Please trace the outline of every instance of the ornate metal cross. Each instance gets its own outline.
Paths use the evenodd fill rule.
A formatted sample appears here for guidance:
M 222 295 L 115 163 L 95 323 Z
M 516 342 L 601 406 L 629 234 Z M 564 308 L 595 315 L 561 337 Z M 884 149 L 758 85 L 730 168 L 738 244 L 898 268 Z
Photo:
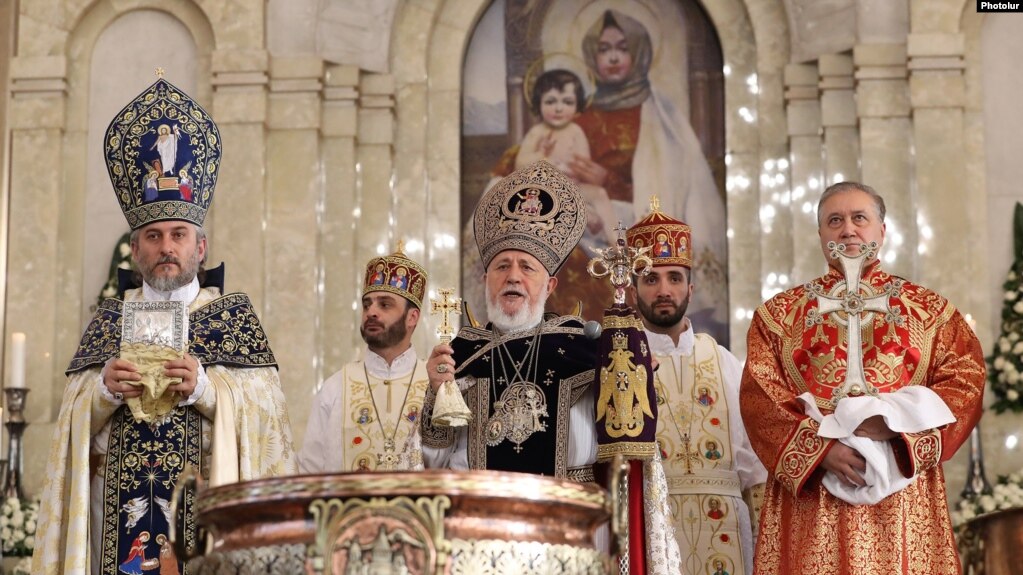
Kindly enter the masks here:
M 622 305 L 625 301 L 625 288 L 632 285 L 632 274 L 643 275 L 648 274 L 652 266 L 652 259 L 647 255 L 653 246 L 648 246 L 637 249 L 626 245 L 625 236 L 625 229 L 620 221 L 615 229 L 619 233 L 616 245 L 605 248 L 594 249 L 600 255 L 591 259 L 587 266 L 588 273 L 595 278 L 601 278 L 610 275 L 610 281 L 615 288 L 614 303 Z
M 431 311 L 432 314 L 441 314 L 442 320 L 441 324 L 438 328 L 437 332 L 440 337 L 441 342 L 446 344 L 450 342 L 455 330 L 449 322 L 448 315 L 452 313 L 457 315 L 461 315 L 461 298 L 448 299 L 455 291 L 451 288 L 445 288 L 437 290 L 440 301 L 436 298 L 432 300 Z
M 873 312 L 885 313 L 885 321 L 900 324 L 905 320 L 890 306 L 889 299 L 899 295 L 901 282 L 894 282 L 885 286 L 881 293 L 874 293 L 869 286 L 860 283 L 864 261 L 874 256 L 878 248 L 878 243 L 860 244 L 860 254 L 854 257 L 845 254 L 846 245 L 830 241 L 827 246 L 833 259 L 839 259 L 845 279 L 834 286 L 829 293 L 825 294 L 822 286 L 816 283 L 807 284 L 808 297 L 819 299 L 818 308 L 809 311 L 805 320 L 807 327 L 821 324 L 828 313 L 835 313 L 835 321 L 840 325 L 845 325 L 847 334 L 847 364 L 844 384 L 835 390 L 832 397 L 834 403 L 845 397 L 866 394 L 878 396 L 879 391 L 864 378 L 861 336 L 861 314 Z M 840 311 L 845 312 L 846 320 L 841 320 Z

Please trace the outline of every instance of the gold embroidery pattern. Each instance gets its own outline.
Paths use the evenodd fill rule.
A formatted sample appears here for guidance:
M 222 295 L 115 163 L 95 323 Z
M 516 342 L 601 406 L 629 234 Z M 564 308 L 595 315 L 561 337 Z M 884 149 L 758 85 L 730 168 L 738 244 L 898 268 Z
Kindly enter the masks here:
M 276 366 L 276 360 L 270 348 L 268 340 L 248 297 L 241 292 L 223 296 L 198 309 L 190 315 L 190 353 L 201 361 L 205 365 L 221 364 L 248 367 Z
M 876 345 L 904 357 L 900 385 L 922 384 L 934 387 L 960 420 L 945 428 L 905 438 L 914 464 L 923 466 L 918 457 L 935 463 L 918 471 L 917 480 L 898 493 L 870 506 L 851 506 L 829 495 L 820 482 L 806 480 L 814 448 L 809 448 L 807 424 L 788 413 L 780 413 L 781 421 L 759 415 L 802 392 L 809 381 L 791 360 L 800 343 L 791 346 L 787 339 L 810 340 L 815 333 L 798 326 L 805 314 L 802 288 L 791 290 L 760 307 L 750 331 L 750 348 L 742 387 L 754 397 L 742 396 L 754 446 L 764 453 L 773 471 L 767 482 L 756 561 L 757 573 L 855 573 L 859 575 L 956 575 L 961 573 L 950 524 L 940 456 L 964 441 L 979 411 L 974 410 L 983 392 L 983 361 L 974 339 L 961 336 L 963 326 L 948 327 L 957 312 L 946 300 L 923 288 L 907 283 L 899 301 L 907 324 L 897 330 L 898 341 L 884 340 L 892 330 L 881 329 L 874 336 Z M 870 280 L 887 281 L 891 277 L 875 268 Z M 899 346 L 916 349 L 917 358 L 899 351 Z
M 363 361 L 361 370 L 358 363 L 347 364 L 344 370 L 344 404 L 349 405 L 349 417 L 340 430 L 343 435 L 345 448 L 345 469 L 359 470 L 360 464 L 373 470 L 380 471 L 413 470 L 421 463 L 421 450 L 413 447 L 412 440 L 420 426 L 420 419 L 423 408 L 422 401 L 430 382 L 426 379 L 415 379 L 423 376 L 424 362 L 418 361 L 407 379 L 387 380 L 374 377 L 372 385 L 366 379 L 368 374 Z M 373 385 L 391 386 L 400 401 L 399 405 L 388 407 L 388 403 L 374 398 Z M 352 443 L 355 437 L 360 439 L 359 443 Z M 414 420 L 409 417 L 410 413 L 416 414 Z
M 118 551 L 121 540 L 134 524 L 154 523 L 150 515 L 170 512 L 160 508 L 168 504 L 178 476 L 188 462 L 197 469 L 201 469 L 201 417 L 194 407 L 175 408 L 161 424 L 151 427 L 149 423 L 135 422 L 126 406 L 121 406 L 112 419 L 104 475 L 105 486 L 103 504 L 101 574 L 118 574 Z M 183 515 L 186 546 L 196 547 L 195 491 L 186 491 Z M 154 542 L 159 532 L 150 532 L 150 539 Z
M 910 451 L 913 461 L 913 470 L 918 473 L 936 466 L 940 461 L 942 449 L 940 432 L 937 430 L 930 430 L 926 432 L 906 434 L 904 435 L 909 443 Z
M 588 390 L 595 379 L 595 370 L 593 371 L 585 371 L 570 377 L 562 380 L 562 385 L 567 385 L 572 389 L 571 402 L 573 406 L 583 394 Z
M 220 365 L 230 365 L 242 367 L 276 367 L 276 361 L 265 333 L 247 295 L 235 292 L 216 299 L 189 314 L 189 353 L 198 359 L 203 366 Z M 66 372 L 70 374 L 92 366 L 99 366 L 119 353 L 120 345 L 123 301 L 111 298 L 104 301 L 84 333 L 78 349 Z
M 219 167 L 222 145 L 217 127 L 207 112 L 185 93 L 165 80 L 160 78 L 120 110 L 108 126 L 104 136 L 106 162 L 111 183 L 120 206 L 130 226 L 133 230 L 153 221 L 182 219 L 201 226 L 212 201 Z M 160 166 L 176 174 L 187 170 L 192 181 L 192 200 L 160 201 L 146 201 L 144 183 L 146 179 L 145 168 L 153 168 L 145 161 L 148 139 L 143 143 L 158 122 L 163 129 L 173 125 L 180 128 L 180 144 L 190 150 L 192 161 L 185 165 Z M 175 177 L 170 180 L 177 186 L 179 180 Z
M 787 497 L 778 484 L 769 484 L 762 519 L 755 562 L 757 572 L 766 574 L 835 573 L 866 575 L 957 575 L 961 574 L 948 515 L 943 480 L 934 468 L 920 476 L 917 481 L 895 496 L 870 506 L 852 506 L 828 496 L 819 483 L 798 498 Z M 813 517 L 806 521 L 793 521 L 792 517 Z
M 485 421 L 488 417 L 481 417 L 477 416 L 469 423 L 467 454 L 469 469 L 487 469 L 486 428 Z M 476 380 L 476 384 L 469 390 L 467 403 L 474 414 L 488 415 L 489 409 L 489 397 L 491 386 L 489 378 L 481 378 Z
M 84 332 L 77 351 L 66 371 L 67 375 L 93 365 L 102 365 L 110 358 L 119 354 L 121 326 L 121 314 L 123 307 L 123 302 L 113 298 L 107 298 L 99 305 L 97 312 Z
M 818 425 L 811 419 L 805 418 L 780 455 L 775 471 L 776 479 L 793 493 L 797 493 L 813 470 L 815 464 L 822 455 L 827 443 L 817 435 Z
M 898 343 L 898 333 L 890 323 L 875 336 L 875 323 L 882 316 L 875 314 L 862 324 L 861 341 L 865 342 L 865 352 L 874 347 L 874 354 L 864 358 L 864 371 L 873 385 L 883 391 L 892 389 L 891 385 L 920 385 L 933 355 L 937 328 L 950 318 L 955 309 L 941 295 L 875 269 L 866 280 L 873 287 L 899 284 L 900 293 L 893 303 L 905 321 L 906 351 L 916 350 L 920 356 L 907 363 L 911 356 L 882 352 L 876 341 Z M 757 312 L 770 331 L 780 336 L 783 348 L 780 358 L 790 381 L 797 388 L 796 395 L 809 390 L 814 392 L 818 406 L 825 410 L 834 410 L 834 404 L 825 390 L 841 385 L 847 363 L 844 353 L 836 354 L 838 347 L 832 345 L 826 353 L 807 357 L 804 365 L 797 361 L 797 352 L 805 349 L 804 335 L 814 341 L 820 338 L 829 339 L 821 330 L 833 332 L 841 331 L 831 316 L 812 328 L 805 325 L 805 317 L 815 311 L 815 305 L 808 297 L 806 286 L 800 286 L 777 296 L 760 306 Z M 807 284 L 824 290 L 839 277 L 833 271 Z M 845 336 L 839 333 L 837 346 L 845 345 Z M 816 329 L 818 334 L 804 333 L 804 330 Z
M 645 420 L 644 415 L 653 418 L 652 408 L 646 393 L 647 383 L 647 372 L 645 366 L 635 364 L 632 360 L 633 354 L 628 348 L 628 340 L 623 331 L 617 331 L 613 337 L 613 348 L 610 354 L 611 364 L 600 369 L 600 396 L 597 402 L 597 421 L 604 419 L 604 428 L 610 438 L 618 438 L 623 436 L 636 437 L 643 433 Z

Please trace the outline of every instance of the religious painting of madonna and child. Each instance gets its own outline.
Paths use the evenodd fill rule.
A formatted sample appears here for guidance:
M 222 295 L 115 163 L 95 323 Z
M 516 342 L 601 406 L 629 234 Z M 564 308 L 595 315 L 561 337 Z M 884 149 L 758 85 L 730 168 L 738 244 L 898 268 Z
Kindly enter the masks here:
M 463 249 L 463 296 L 478 322 L 486 321 L 487 311 L 483 270 L 473 236 L 472 213 L 482 193 L 506 174 L 544 158 L 576 182 L 587 207 L 586 231 L 581 242 L 558 273 L 559 284 L 548 302 L 548 310 L 562 315 L 580 310 L 585 319 L 599 319 L 612 300 L 610 284 L 590 277 L 585 267 L 596 251 L 617 241 L 619 224 L 626 229 L 649 213 L 654 197 L 661 211 L 692 226 L 691 246 L 662 246 L 692 253 L 694 294 L 686 312 L 698 331 L 708 332 L 724 345 L 729 343 L 726 214 L 724 195 L 724 99 L 721 49 L 712 24 L 696 0 L 495 0 L 482 16 L 467 47 L 463 84 L 461 214 Z

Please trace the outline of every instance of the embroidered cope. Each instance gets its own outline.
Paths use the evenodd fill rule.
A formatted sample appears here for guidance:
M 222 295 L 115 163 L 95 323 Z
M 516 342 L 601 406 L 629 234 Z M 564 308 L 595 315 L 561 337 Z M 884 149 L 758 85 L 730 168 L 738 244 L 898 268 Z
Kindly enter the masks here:
M 968 437 L 981 413 L 985 374 L 984 360 L 978 339 L 952 304 L 932 291 L 906 281 L 888 303 L 905 321 L 888 323 L 880 313 L 864 314 L 861 333 L 864 378 L 883 394 L 906 386 L 921 385 L 936 393 L 957 418 L 951 425 L 918 433 L 905 433 L 891 440 L 900 472 L 906 477 L 917 476 L 915 483 L 873 505 L 851 505 L 831 495 L 822 485 L 823 459 L 836 440 L 817 436 L 818 424 L 806 415 L 796 396 L 809 391 L 824 414 L 833 413 L 832 394 L 844 381 L 847 354 L 845 330 L 830 313 L 821 323 L 805 320 L 815 315 L 818 302 L 803 286 L 779 294 L 758 308 L 748 335 L 748 356 L 741 387 L 741 410 L 754 449 L 769 471 L 755 562 L 755 573 L 830 573 L 838 575 L 910 574 L 933 575 L 961 573 L 947 507 L 941 462 L 947 461 Z M 886 274 L 875 261 L 865 270 L 863 282 L 874 294 L 883 292 L 886 285 L 905 280 Z M 833 269 L 812 283 L 826 292 L 844 277 Z
M 189 351 L 203 366 L 210 383 L 193 404 L 180 403 L 167 417 L 151 426 L 133 421 L 127 407 L 105 395 L 101 372 L 103 364 L 117 353 L 120 337 L 120 301 L 106 300 L 87 330 L 68 371 L 69 377 L 56 427 L 56 438 L 47 463 L 48 474 L 43 490 L 32 572 L 42 574 L 118 574 L 123 569 L 181 569 L 166 542 L 170 490 L 186 462 L 194 464 L 211 486 L 251 479 L 289 474 L 295 471 L 290 426 L 273 354 L 244 294 L 221 296 L 218 288 L 202 288 L 189 306 Z M 188 543 L 202 545 L 194 539 L 194 518 L 187 495 L 183 529 Z M 127 291 L 125 300 L 143 300 L 143 289 Z M 168 559 L 177 565 L 162 565 Z

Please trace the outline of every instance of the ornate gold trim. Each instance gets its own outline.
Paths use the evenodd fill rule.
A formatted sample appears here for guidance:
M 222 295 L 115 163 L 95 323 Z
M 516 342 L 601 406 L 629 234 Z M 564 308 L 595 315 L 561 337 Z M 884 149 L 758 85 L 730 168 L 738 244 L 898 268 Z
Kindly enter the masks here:
M 797 494 L 816 466 L 817 461 L 821 458 L 829 441 L 818 436 L 819 425 L 812 419 L 808 417 L 802 420 L 790 439 L 786 443 L 783 450 L 779 456 L 774 472 L 778 481 L 793 494 Z

